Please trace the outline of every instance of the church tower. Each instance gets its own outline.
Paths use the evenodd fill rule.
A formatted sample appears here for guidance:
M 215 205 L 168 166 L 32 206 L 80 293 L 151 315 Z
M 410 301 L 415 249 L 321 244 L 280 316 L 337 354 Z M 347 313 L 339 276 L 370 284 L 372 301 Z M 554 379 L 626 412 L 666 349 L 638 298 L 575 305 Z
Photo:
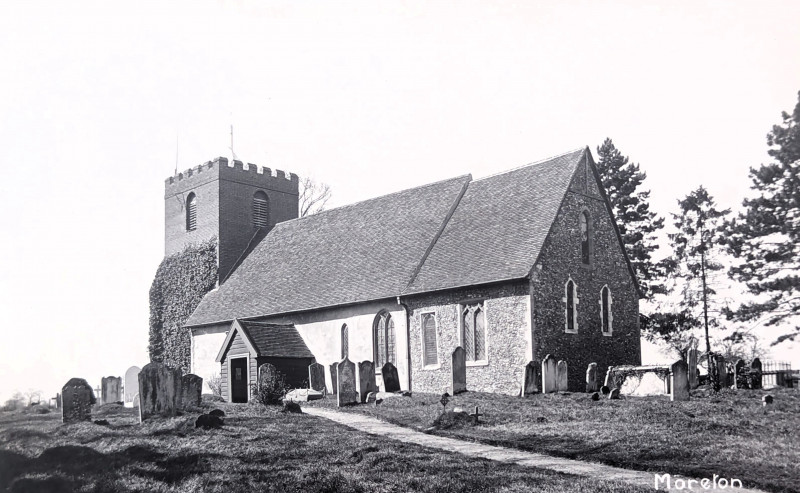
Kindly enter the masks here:
M 246 165 L 235 159 L 231 166 L 226 158 L 220 157 L 166 179 L 165 188 L 165 255 L 179 252 L 188 245 L 203 242 L 215 237 L 218 241 L 218 278 L 220 285 L 233 270 L 244 253 L 254 246 L 277 223 L 298 217 L 299 182 L 297 175 L 267 168 L 260 168 L 250 162 Z

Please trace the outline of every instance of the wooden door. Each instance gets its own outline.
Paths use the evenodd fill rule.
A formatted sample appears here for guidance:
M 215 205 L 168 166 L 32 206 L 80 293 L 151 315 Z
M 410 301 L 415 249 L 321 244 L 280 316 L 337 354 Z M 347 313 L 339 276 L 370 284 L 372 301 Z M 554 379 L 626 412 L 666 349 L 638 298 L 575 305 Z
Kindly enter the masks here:
M 232 402 L 237 403 L 246 403 L 248 400 L 247 358 L 236 358 L 230 360 L 231 392 L 232 398 Z

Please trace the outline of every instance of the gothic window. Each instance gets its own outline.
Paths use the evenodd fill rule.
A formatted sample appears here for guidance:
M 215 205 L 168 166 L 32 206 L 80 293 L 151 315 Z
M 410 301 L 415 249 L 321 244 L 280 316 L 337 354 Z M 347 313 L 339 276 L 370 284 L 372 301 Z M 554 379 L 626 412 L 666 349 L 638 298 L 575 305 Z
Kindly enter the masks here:
M 196 229 L 197 209 L 197 201 L 195 193 L 190 193 L 187 199 L 186 206 L 186 231 L 193 231 Z
M 374 359 L 376 372 L 379 372 L 382 367 L 388 362 L 396 364 L 395 349 L 395 333 L 394 322 L 388 312 L 382 310 L 376 317 L 373 326 Z
M 608 286 L 604 286 L 601 290 L 600 302 L 601 324 L 603 334 L 607 335 L 611 335 L 612 331 L 613 314 L 611 308 L 612 304 L 612 300 Z
M 349 330 L 347 325 L 343 324 L 341 331 L 341 359 L 349 358 Z
M 582 264 L 590 264 L 591 250 L 590 252 L 591 245 L 590 238 L 591 230 L 590 219 L 588 211 L 583 211 L 580 215 L 579 221 L 580 223 L 581 251 Z
M 578 302 L 577 289 L 576 285 L 572 279 L 569 279 L 566 284 L 565 289 L 565 296 L 563 300 L 565 304 L 565 331 L 569 333 L 578 333 L 577 312 L 577 306 Z
M 438 364 L 437 347 L 436 332 L 435 313 L 422 313 L 422 329 L 423 335 L 422 339 L 423 343 L 423 366 L 434 365 Z
M 462 346 L 465 350 L 467 361 L 487 361 L 486 340 L 486 327 L 484 302 L 478 302 L 464 305 L 462 312 Z
M 257 191 L 253 196 L 253 201 L 252 205 L 253 213 L 253 225 L 257 228 L 263 228 L 268 226 L 269 220 L 268 199 L 266 193 L 262 191 Z

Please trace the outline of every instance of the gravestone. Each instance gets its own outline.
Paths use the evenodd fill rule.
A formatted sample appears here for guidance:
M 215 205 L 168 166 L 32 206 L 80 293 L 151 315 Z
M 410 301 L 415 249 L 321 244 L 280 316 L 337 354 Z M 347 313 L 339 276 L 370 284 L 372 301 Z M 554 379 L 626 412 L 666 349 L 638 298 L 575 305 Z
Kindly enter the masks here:
M 719 384 L 721 388 L 725 388 L 729 386 L 727 368 L 724 356 L 718 354 L 715 358 L 715 363 L 717 367 L 717 371 L 719 376 Z
M 56 396 L 56 407 L 57 409 L 61 409 L 62 407 L 62 395 L 61 393 L 57 393 Z
M 608 399 L 612 400 L 616 400 L 620 399 L 620 389 L 616 388 L 612 388 L 614 389 L 611 389 L 608 395 Z
M 138 366 L 132 366 L 126 370 L 124 378 L 124 402 L 128 404 L 132 403 L 135 396 L 138 392 L 138 375 L 141 370 Z
M 397 392 L 401 390 L 399 379 L 398 370 L 391 362 L 388 362 L 382 367 L 381 372 L 385 390 L 385 392 Z
M 310 389 L 325 393 L 326 391 L 324 368 L 324 366 L 315 362 L 308 366 L 309 376 L 309 387 Z
M 358 394 L 356 390 L 356 386 L 355 363 L 346 358 L 336 365 L 337 397 L 337 406 L 341 407 L 358 403 Z
M 530 361 L 524 368 L 524 377 L 521 395 L 523 397 L 538 392 L 538 366 L 534 361 Z
M 611 389 L 607 386 L 605 385 L 601 387 L 600 392 L 604 395 L 609 395 L 609 394 L 611 391 Z
M 372 392 L 376 392 L 377 394 L 378 388 L 376 382 L 375 370 L 373 362 L 369 361 L 364 361 L 359 363 L 358 367 L 359 379 L 360 401 L 362 403 L 366 402 L 367 395 Z
M 688 364 L 683 360 L 679 360 L 670 365 L 670 401 L 689 401 Z
M 141 422 L 153 416 L 175 416 L 180 405 L 181 383 L 181 371 L 160 363 L 148 363 L 140 372 L 138 376 L 139 392 L 139 416 Z
M 140 405 L 139 393 L 135 394 L 132 404 L 132 405 L 134 408 L 138 408 Z M 137 377 L 138 379 L 138 376 Z
M 338 388 L 337 381 L 337 377 L 338 369 L 337 371 L 338 362 L 335 362 L 330 365 L 330 371 L 332 386 L 332 394 L 337 394 Z
M 595 392 L 591 394 L 591 400 L 593 401 L 597 401 L 601 398 L 600 397 L 598 392 Z
M 750 366 L 750 389 L 762 389 L 762 364 L 759 358 L 754 358 Z
M 91 412 L 92 406 L 97 402 L 95 396 L 90 386 L 85 379 L 77 378 L 71 378 L 62 388 L 62 423 L 71 423 L 91 420 Z
M 696 389 L 699 385 L 699 375 L 698 371 L 697 362 L 698 353 L 697 349 L 693 347 L 689 349 L 687 354 L 688 376 L 689 384 L 691 389 Z
M 202 397 L 203 379 L 195 374 L 182 375 L 181 382 L 181 408 L 184 409 L 200 406 Z
M 122 381 L 121 377 L 102 377 L 101 382 L 101 404 L 108 404 L 122 401 L 122 396 L 121 389 Z
M 557 364 L 557 372 L 556 387 L 558 392 L 564 392 L 568 391 L 568 370 L 566 361 L 560 360 Z
M 552 355 L 548 354 L 542 361 L 542 393 L 549 393 L 557 391 L 557 363 L 555 359 Z
M 607 368 L 607 372 L 604 381 L 604 386 L 611 388 L 614 386 L 612 381 L 611 381 L 614 369 L 613 365 Z
M 734 385 L 736 389 L 745 389 L 749 387 L 748 376 L 746 369 L 746 365 L 744 360 L 740 359 L 735 362 L 734 368 Z
M 767 394 L 762 397 L 762 406 L 765 407 L 769 406 L 769 405 L 773 404 L 773 398 L 771 395 Z
M 597 370 L 597 363 L 592 362 L 588 365 L 586 373 L 586 393 L 596 392 L 599 388 Z
M 451 394 L 454 395 L 467 391 L 466 382 L 466 356 L 465 351 L 460 345 L 452 352 L 451 383 Z
M 258 367 L 258 382 L 259 386 L 267 385 L 268 386 L 273 386 L 277 378 L 278 374 L 277 370 L 275 366 L 269 363 L 264 363 Z

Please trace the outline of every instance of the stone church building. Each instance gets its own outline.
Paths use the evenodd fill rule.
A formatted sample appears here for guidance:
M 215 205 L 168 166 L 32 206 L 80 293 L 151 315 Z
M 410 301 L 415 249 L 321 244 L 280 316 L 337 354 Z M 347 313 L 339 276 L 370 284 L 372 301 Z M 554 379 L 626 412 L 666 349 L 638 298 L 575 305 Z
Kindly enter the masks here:
M 219 286 L 207 293 L 184 325 L 191 334 L 191 371 L 205 378 L 220 373 L 227 400 L 248 400 L 248 384 L 255 382 L 257 365 L 271 357 L 296 381 L 312 360 L 324 365 L 330 389 L 330 364 L 346 357 L 353 361 L 374 360 L 377 370 L 388 361 L 397 366 L 403 390 L 440 393 L 449 389 L 452 351 L 459 345 L 467 351 L 467 390 L 519 394 L 526 364 L 550 354 L 569 363 L 569 390 L 583 391 L 586 366 L 595 361 L 602 375 L 608 365 L 640 364 L 639 291 L 589 148 L 585 148 L 478 180 L 464 175 L 298 218 L 298 177 L 220 158 L 166 180 L 166 252 L 177 252 L 189 244 L 217 237 Z

